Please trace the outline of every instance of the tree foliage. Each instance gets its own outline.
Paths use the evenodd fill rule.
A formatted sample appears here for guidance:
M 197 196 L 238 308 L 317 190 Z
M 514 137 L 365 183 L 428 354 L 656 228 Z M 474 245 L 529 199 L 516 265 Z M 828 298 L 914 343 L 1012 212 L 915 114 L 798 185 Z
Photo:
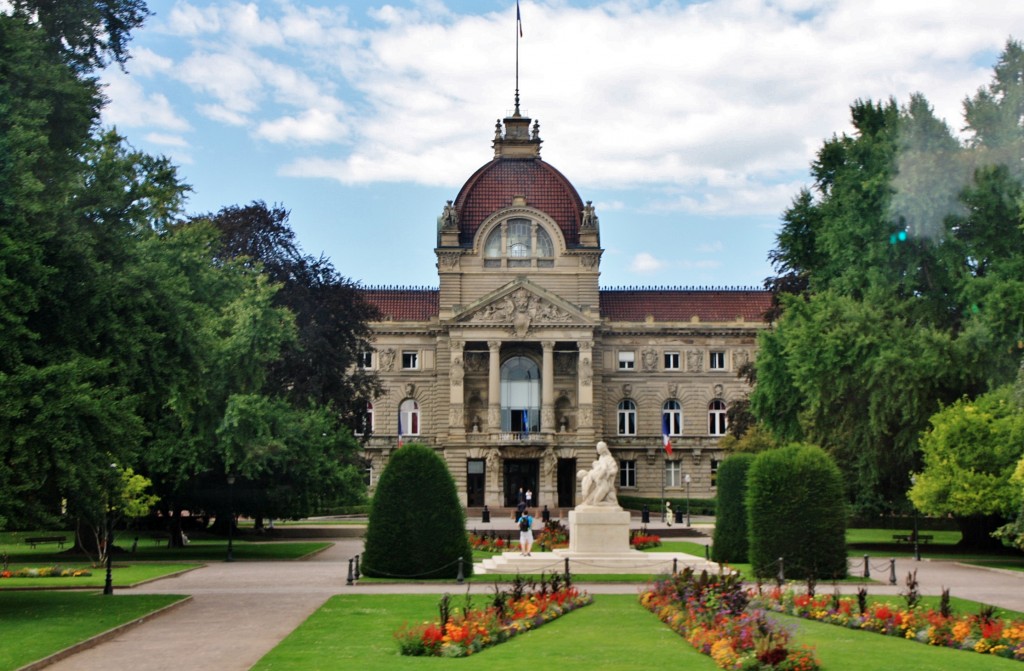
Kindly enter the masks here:
M 288 308 L 295 316 L 298 337 L 286 345 L 280 358 L 271 365 L 265 389 L 268 394 L 287 398 L 297 406 L 319 405 L 333 408 L 352 430 L 358 429 L 368 402 L 380 392 L 376 376 L 358 365 L 362 353 L 370 350 L 368 321 L 377 318 L 376 310 L 363 297 L 358 284 L 340 276 L 326 258 L 309 256 L 302 253 L 288 224 L 288 212 L 280 206 L 269 207 L 260 200 L 243 207 L 233 206 L 224 208 L 214 215 L 205 215 L 219 231 L 226 257 L 257 265 L 269 279 L 281 287 L 275 298 L 275 304 Z
M 109 499 L 111 462 L 151 479 L 164 513 L 173 515 L 187 504 L 199 513 L 218 506 L 228 473 L 238 472 L 245 510 L 281 516 L 308 513 L 326 497 L 342 501 L 363 496 L 362 474 L 354 464 L 355 442 L 338 420 L 339 409 L 357 401 L 366 382 L 352 382 L 346 370 L 364 344 L 366 309 L 326 261 L 294 256 L 267 271 L 261 258 L 241 257 L 209 222 L 184 222 L 183 206 L 188 189 L 168 159 L 138 152 L 121 135 L 97 128 L 103 98 L 93 71 L 111 62 L 125 64 L 130 33 L 149 14 L 142 0 L 13 0 L 0 14 L 0 526 L 37 527 L 57 523 L 65 501 L 69 515 L 86 522 L 97 520 L 97 503 Z M 292 240 L 285 225 L 281 239 Z
M 863 514 L 899 507 L 911 472 L 920 466 L 918 437 L 935 411 L 965 395 L 972 397 L 1011 381 L 1024 348 L 1024 236 L 1019 156 L 1024 135 L 1019 107 L 1024 91 L 1024 56 L 1019 43 L 1011 41 L 996 67 L 994 82 L 964 103 L 969 141 L 959 142 L 919 94 L 907 103 L 858 101 L 850 108 L 854 133 L 833 137 L 823 145 L 811 167 L 815 188 L 801 191 L 785 214 L 771 259 L 778 274 L 766 282 L 776 293 L 775 327 L 761 336 L 751 411 L 780 440 L 818 443 L 835 456 L 849 483 L 849 495 Z

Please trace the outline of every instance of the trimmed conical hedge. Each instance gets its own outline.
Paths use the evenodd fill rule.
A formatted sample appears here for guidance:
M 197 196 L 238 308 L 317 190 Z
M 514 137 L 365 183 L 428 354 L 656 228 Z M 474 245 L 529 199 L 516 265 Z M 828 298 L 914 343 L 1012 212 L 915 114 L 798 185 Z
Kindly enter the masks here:
M 459 557 L 463 559 L 463 576 L 472 574 L 472 551 L 466 529 L 465 513 L 459 501 L 455 483 L 443 459 L 432 449 L 420 444 L 408 444 L 394 452 L 381 475 L 374 494 L 362 557 L 361 572 L 369 577 L 440 578 L 455 578 L 458 574 Z
M 746 504 L 748 470 L 756 455 L 750 453 L 737 453 L 730 456 L 719 465 L 717 477 L 717 492 L 716 515 L 711 556 L 714 561 L 721 563 L 746 563 L 748 559 L 748 518 Z
M 794 444 L 786 447 L 760 453 L 749 468 L 747 479 L 747 503 L 750 547 L 749 556 L 755 576 L 769 578 L 778 575 L 778 558 L 783 557 L 785 579 L 802 579 L 812 576 L 820 580 L 846 577 L 847 561 L 845 546 L 845 501 L 841 472 L 828 454 L 819 447 L 803 444 Z

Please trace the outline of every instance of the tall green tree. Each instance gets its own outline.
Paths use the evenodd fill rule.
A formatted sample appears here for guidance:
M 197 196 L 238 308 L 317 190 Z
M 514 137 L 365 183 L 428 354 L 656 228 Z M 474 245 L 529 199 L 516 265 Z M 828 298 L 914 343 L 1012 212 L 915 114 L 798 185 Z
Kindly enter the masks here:
M 815 187 L 801 192 L 783 218 L 783 225 L 770 257 L 778 274 L 766 282 L 776 293 L 775 327 L 761 336 L 751 412 L 780 439 L 816 442 L 834 455 L 845 474 L 850 496 L 861 512 L 875 513 L 900 506 L 910 473 L 920 465 L 918 437 L 937 408 L 964 395 L 975 396 L 1011 380 L 1024 347 L 1024 324 L 1019 306 L 1024 303 L 1024 232 L 1021 228 L 1021 183 L 1018 174 L 1019 151 L 1012 167 L 1006 163 L 1014 153 L 992 150 L 1019 141 L 1021 117 L 1012 111 L 1019 102 L 1024 61 L 1019 44 L 1011 40 L 998 65 L 993 83 L 964 104 L 971 142 L 959 143 L 921 95 L 912 96 L 907 105 L 859 101 L 850 108 L 854 132 L 825 142 L 812 166 Z
M 244 263 L 257 264 L 270 281 L 281 285 L 274 302 L 295 314 L 297 337 L 285 347 L 281 357 L 272 364 L 264 391 L 272 396 L 285 398 L 298 407 L 324 406 L 332 408 L 352 430 L 358 429 L 364 415 L 367 402 L 380 393 L 376 375 L 358 365 L 362 354 L 370 350 L 368 322 L 377 317 L 376 311 L 363 297 L 358 284 L 339 275 L 327 258 L 303 254 L 288 223 L 289 212 L 280 206 L 270 207 L 260 200 L 247 205 L 226 207 L 214 214 L 201 217 L 210 220 L 220 233 L 225 255 Z
M 991 533 L 1003 521 L 1017 513 L 1022 503 L 1021 489 L 1011 479 L 1018 462 L 1024 455 L 1024 410 L 1014 401 L 1014 385 L 1006 385 L 973 400 L 961 399 L 932 416 L 929 428 L 922 437 L 923 469 L 917 476 L 909 492 L 910 499 L 919 510 L 930 515 L 956 517 L 960 522 L 965 545 L 999 544 L 991 538 Z

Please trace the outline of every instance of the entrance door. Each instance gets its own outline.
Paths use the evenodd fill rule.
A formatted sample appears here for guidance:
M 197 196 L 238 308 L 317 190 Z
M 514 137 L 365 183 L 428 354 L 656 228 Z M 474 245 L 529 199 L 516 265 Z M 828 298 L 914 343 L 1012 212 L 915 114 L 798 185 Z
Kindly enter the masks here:
M 505 507 L 516 507 L 518 503 L 518 493 L 521 487 L 523 492 L 532 491 L 531 507 L 536 507 L 540 505 L 538 488 L 539 476 L 539 459 L 505 459 L 504 464 L 504 490 Z
M 557 473 L 557 485 L 558 507 L 563 508 L 570 508 L 574 507 L 575 503 L 576 481 L 576 459 L 560 459 L 558 460 Z
M 469 459 L 467 463 L 467 507 L 480 507 L 484 505 L 485 470 L 484 471 L 485 462 L 481 459 Z

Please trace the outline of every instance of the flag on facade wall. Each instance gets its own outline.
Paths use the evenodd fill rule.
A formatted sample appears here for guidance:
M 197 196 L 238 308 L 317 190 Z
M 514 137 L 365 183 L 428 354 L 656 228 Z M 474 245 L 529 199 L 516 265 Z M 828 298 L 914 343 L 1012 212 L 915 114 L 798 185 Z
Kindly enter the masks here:
M 529 417 L 528 410 L 523 410 L 522 423 L 523 432 L 524 438 L 529 432 Z
M 518 0 L 517 1 L 517 25 L 520 39 L 523 36 L 520 8 Z
M 401 449 L 403 442 L 403 431 L 401 417 L 401 412 L 399 412 L 398 419 L 398 434 L 397 447 Z
M 671 456 L 673 452 L 670 437 L 670 415 L 667 413 L 663 413 L 663 446 L 667 455 Z

